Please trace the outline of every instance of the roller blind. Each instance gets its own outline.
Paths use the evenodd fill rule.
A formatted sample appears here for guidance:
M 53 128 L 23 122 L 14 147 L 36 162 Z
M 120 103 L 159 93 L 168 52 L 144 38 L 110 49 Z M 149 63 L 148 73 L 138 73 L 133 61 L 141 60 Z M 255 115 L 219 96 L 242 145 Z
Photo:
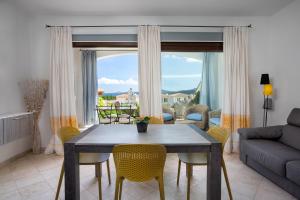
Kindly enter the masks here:
M 223 32 L 162 32 L 161 35 L 161 41 L 164 42 L 223 42 Z M 73 42 L 137 42 L 137 35 L 135 34 L 73 34 Z

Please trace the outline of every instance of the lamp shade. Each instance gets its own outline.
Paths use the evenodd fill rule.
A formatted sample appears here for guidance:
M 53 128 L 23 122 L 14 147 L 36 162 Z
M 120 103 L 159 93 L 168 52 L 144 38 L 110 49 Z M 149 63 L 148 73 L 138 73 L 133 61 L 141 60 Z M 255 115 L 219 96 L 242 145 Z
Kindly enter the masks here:
M 260 84 L 263 85 L 270 84 L 269 75 L 270 74 L 263 74 L 262 73 L 261 78 Z
M 264 84 L 264 88 L 263 93 L 265 96 L 269 96 L 273 94 L 273 88 L 271 84 L 266 84 L 265 86 Z

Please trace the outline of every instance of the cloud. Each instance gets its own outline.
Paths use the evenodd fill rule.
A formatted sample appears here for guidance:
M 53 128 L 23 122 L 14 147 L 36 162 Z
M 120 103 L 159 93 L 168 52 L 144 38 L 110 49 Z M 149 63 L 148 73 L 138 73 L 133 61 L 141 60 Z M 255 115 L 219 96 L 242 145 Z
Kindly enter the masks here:
M 194 58 L 187 57 L 184 57 L 186 62 L 193 63 L 201 63 L 202 61 L 203 60 L 199 60 Z
M 168 58 L 180 60 L 184 60 L 185 62 L 192 63 L 200 63 L 204 62 L 202 60 L 190 57 L 180 56 L 172 54 L 170 55 L 171 54 L 167 54 L 162 56 L 165 58 Z
M 162 78 L 169 79 L 174 79 L 189 78 L 201 78 L 202 76 L 202 74 L 185 74 L 183 75 L 163 75 Z
M 133 55 L 137 55 L 137 52 L 127 52 L 123 53 L 125 52 L 120 52 L 117 50 L 116 49 L 113 55 L 102 55 L 97 57 L 97 61 L 99 61 L 112 58 L 122 56 Z
M 103 84 L 108 85 L 138 85 L 138 81 L 131 78 L 130 78 L 126 80 L 112 79 L 104 77 L 103 77 L 99 79 L 98 78 L 98 83 L 99 85 Z

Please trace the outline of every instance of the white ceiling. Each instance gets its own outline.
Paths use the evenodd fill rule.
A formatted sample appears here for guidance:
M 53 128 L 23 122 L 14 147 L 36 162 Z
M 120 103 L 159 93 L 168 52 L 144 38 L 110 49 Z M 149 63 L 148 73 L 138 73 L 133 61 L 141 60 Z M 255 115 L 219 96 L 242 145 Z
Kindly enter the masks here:
M 74 15 L 101 15 L 124 16 L 268 16 L 274 14 L 294 0 L 17 0 L 19 5 L 26 10 L 32 13 L 45 14 Z

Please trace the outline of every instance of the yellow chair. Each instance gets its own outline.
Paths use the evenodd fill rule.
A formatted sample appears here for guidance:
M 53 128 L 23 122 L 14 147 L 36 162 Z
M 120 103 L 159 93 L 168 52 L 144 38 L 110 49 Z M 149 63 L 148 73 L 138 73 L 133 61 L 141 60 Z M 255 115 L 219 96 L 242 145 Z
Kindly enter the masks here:
M 163 119 L 161 118 L 154 117 L 150 117 L 150 119 L 149 123 L 152 124 L 164 124 Z
M 195 165 L 207 165 L 207 154 L 205 153 L 180 153 L 178 154 L 179 160 L 178 166 L 177 185 L 179 184 L 180 173 L 181 163 L 182 162 L 186 163 L 186 169 L 188 181 L 187 186 L 187 200 L 191 199 L 190 198 L 190 181 L 192 174 L 192 167 Z M 213 127 L 209 129 L 207 133 L 218 141 L 222 143 L 222 153 L 227 140 L 229 136 L 229 134 L 225 129 L 218 127 Z M 228 178 L 226 167 L 224 160 L 222 155 L 221 165 L 224 173 L 224 174 L 227 187 L 230 199 L 231 200 L 232 200 L 232 195 Z
M 102 198 L 101 180 L 102 172 L 102 163 L 106 161 L 107 166 L 108 180 L 110 185 L 111 183 L 110 171 L 109 166 L 109 160 L 110 154 L 108 153 L 80 153 L 79 156 L 79 161 L 80 165 L 95 165 L 95 169 L 97 178 L 98 179 L 99 195 L 99 199 L 101 200 Z M 80 134 L 80 132 L 78 129 L 71 127 L 64 127 L 60 129 L 59 135 L 61 139 L 62 143 L 64 143 L 67 141 Z M 64 174 L 64 161 L 62 165 L 62 166 L 58 185 L 55 200 L 57 200 L 59 195 L 62 181 Z
M 116 168 L 116 181 L 115 196 L 115 200 L 121 200 L 122 189 L 122 185 L 125 178 L 131 181 L 138 182 L 142 182 L 150 180 L 154 178 L 158 181 L 159 185 L 160 193 L 160 199 L 163 200 L 165 199 L 164 190 L 163 171 L 165 163 L 166 157 L 166 151 L 165 147 L 161 145 L 147 144 L 130 144 L 128 145 L 118 145 L 113 148 L 113 155 Z

